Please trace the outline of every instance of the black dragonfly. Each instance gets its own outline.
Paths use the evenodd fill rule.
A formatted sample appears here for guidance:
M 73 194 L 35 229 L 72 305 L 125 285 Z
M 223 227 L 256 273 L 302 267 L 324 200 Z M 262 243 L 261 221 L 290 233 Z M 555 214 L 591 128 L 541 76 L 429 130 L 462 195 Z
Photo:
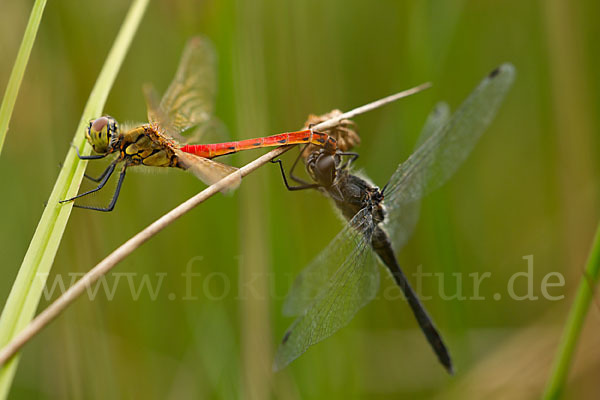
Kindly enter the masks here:
M 438 358 L 449 373 L 454 372 L 449 352 L 432 320 L 409 283 L 395 256 L 411 235 L 418 217 L 419 199 L 445 183 L 463 162 L 495 115 L 514 79 L 515 69 L 511 64 L 506 63 L 493 70 L 477 87 L 450 118 L 449 106 L 441 102 L 430 115 L 418 140 L 416 150 L 404 163 L 400 164 L 384 188 L 380 189 L 365 178 L 352 173 L 351 164 L 359 156 L 355 153 L 334 152 L 324 148 L 310 153 L 306 160 L 306 169 L 313 182 L 307 182 L 293 175 L 298 158 L 290 171 L 290 176 L 299 186 L 289 186 L 280 160 L 273 160 L 279 164 L 286 186 L 289 190 L 318 189 L 333 200 L 336 206 L 349 222 L 333 240 L 298 276 L 284 304 L 284 314 L 299 316 L 287 331 L 275 357 L 274 369 L 281 369 L 305 352 L 309 347 L 328 337 L 350 322 L 358 310 L 372 300 L 378 291 L 380 278 L 375 260 L 376 255 L 386 267 L 404 294 L 419 325 Z

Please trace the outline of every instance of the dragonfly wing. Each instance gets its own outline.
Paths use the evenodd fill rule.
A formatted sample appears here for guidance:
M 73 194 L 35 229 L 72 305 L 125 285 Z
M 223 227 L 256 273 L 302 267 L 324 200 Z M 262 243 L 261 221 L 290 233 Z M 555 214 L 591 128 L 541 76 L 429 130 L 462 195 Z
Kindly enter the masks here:
M 179 150 L 175 150 L 177 156 L 181 165 L 192 173 L 207 185 L 211 185 L 226 177 L 231 174 L 236 174 L 236 180 L 226 188 L 221 191 L 224 192 L 228 192 L 237 188 L 241 182 L 241 175 L 237 168 L 215 161 L 183 152 Z
M 404 203 L 413 202 L 440 186 L 448 180 L 468 155 L 485 129 L 491 122 L 503 100 L 514 79 L 515 73 L 514 67 L 508 63 L 500 66 L 487 76 L 462 104 L 446 124 L 442 126 L 429 136 L 413 154 L 404 163 L 400 165 L 390 179 L 387 201 L 388 207 L 394 207 Z
M 153 124 L 157 124 L 164 125 L 167 118 L 160 108 L 160 106 L 157 92 L 153 85 L 147 83 L 143 85 L 143 91 L 146 102 L 147 110 L 148 121 Z
M 309 266 L 309 271 L 300 276 L 290 295 L 294 299 L 301 295 L 301 300 L 291 300 L 298 309 L 301 304 L 309 303 L 308 307 L 287 331 L 275 357 L 274 369 L 281 369 L 305 352 L 309 347 L 328 337 L 350 322 L 356 312 L 374 298 L 379 286 L 379 274 L 371 247 L 371 238 L 373 231 L 373 223 L 370 211 L 362 209 L 348 224 L 356 228 L 343 229 L 343 236 L 338 235 L 332 243 L 333 249 L 324 250 Z M 321 267 L 331 272 L 334 266 L 338 267 L 320 289 L 317 293 L 312 286 L 323 281 L 323 277 L 317 269 Z M 324 256 L 333 256 L 335 259 L 325 259 Z M 341 245 L 341 239 L 349 241 Z M 339 251 L 348 250 L 345 254 Z M 304 298 L 313 295 L 312 299 Z
M 298 275 L 285 299 L 283 306 L 283 314 L 287 316 L 295 316 L 303 314 L 312 304 L 335 272 L 339 269 L 341 260 L 345 259 L 356 247 L 364 241 L 366 236 L 372 228 L 372 216 L 364 210 L 356 215 L 338 234 Z
M 167 90 L 160 103 L 160 108 L 169 117 L 170 123 L 168 134 L 172 135 L 180 133 L 191 128 L 210 121 L 213 113 L 213 106 L 216 89 L 216 54 L 210 41 L 202 37 L 194 37 L 187 42 L 175 77 Z
M 416 200 L 409 203 L 405 203 L 395 207 L 389 207 L 387 210 L 387 217 L 384 226 L 392 241 L 395 252 L 398 252 L 405 244 L 412 234 L 418 220 L 420 208 L 420 202 Z M 430 113 L 422 130 L 417 141 L 416 148 L 418 148 L 424 143 L 448 121 L 450 114 L 449 106 L 445 103 L 439 102 Z
M 213 117 L 208 122 L 200 124 L 195 128 L 185 133 L 185 136 L 179 136 L 179 140 L 184 144 L 205 143 L 218 143 L 227 141 L 230 136 L 227 127 L 220 119 Z
M 433 134 L 445 124 L 446 124 L 450 116 L 450 109 L 448 104 L 444 102 L 440 102 L 435 105 L 433 109 L 428 116 L 419 136 L 415 145 L 415 150 L 425 143 Z
M 152 84 L 145 84 L 143 87 L 143 91 L 146 102 L 148 121 L 151 123 L 160 127 L 162 132 L 168 133 L 173 138 L 180 142 L 185 139 L 178 134 L 165 110 L 160 107 L 158 93 Z

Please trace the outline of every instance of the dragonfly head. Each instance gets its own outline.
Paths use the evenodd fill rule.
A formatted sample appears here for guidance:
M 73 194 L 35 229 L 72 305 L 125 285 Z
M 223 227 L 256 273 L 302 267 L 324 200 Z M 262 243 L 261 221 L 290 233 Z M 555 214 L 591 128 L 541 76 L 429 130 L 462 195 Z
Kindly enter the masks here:
M 329 187 L 332 186 L 335 180 L 339 158 L 336 154 L 329 154 L 325 151 L 321 150 L 320 151 L 311 153 L 311 154 L 307 160 L 307 169 L 312 178 L 319 184 L 325 187 Z
M 119 127 L 117 121 L 113 118 L 109 116 L 103 116 L 101 117 L 90 121 L 86 130 L 86 138 L 96 153 L 100 153 L 101 154 L 113 151 L 113 147 L 117 140 L 119 133 Z

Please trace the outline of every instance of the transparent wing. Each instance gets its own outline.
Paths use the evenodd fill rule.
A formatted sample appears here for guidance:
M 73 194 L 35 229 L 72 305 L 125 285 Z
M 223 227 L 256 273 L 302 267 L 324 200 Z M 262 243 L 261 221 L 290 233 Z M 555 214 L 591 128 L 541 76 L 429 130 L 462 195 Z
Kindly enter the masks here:
M 147 83 L 143 85 L 143 92 L 146 102 L 148 121 L 153 124 L 158 125 L 162 127 L 166 130 L 172 130 L 171 123 L 169 118 L 165 112 L 160 107 L 159 98 L 158 94 L 156 90 L 152 84 Z
M 314 301 L 346 257 L 351 254 L 358 244 L 366 241 L 372 229 L 372 219 L 371 214 L 361 210 L 338 234 L 301 272 L 296 278 L 290 291 L 287 295 L 283 305 L 283 314 L 287 316 L 294 316 L 302 314 L 309 308 Z
M 170 141 L 176 141 L 176 145 L 184 144 L 186 140 L 183 136 L 179 135 L 173 126 L 169 117 L 160 107 L 158 99 L 158 95 L 154 87 L 150 84 L 144 84 L 143 91 L 146 101 L 148 118 L 149 122 L 157 127 L 161 136 Z
M 333 241 L 307 268 L 298 278 L 290 294 L 286 305 L 289 311 L 304 312 L 287 331 L 275 357 L 274 369 L 281 369 L 305 352 L 310 346 L 328 337 L 350 322 L 356 312 L 374 298 L 379 286 L 379 274 L 371 247 L 371 239 L 374 227 L 370 211 L 363 209 L 351 220 L 349 224 Z M 333 273 L 329 277 L 328 272 Z
M 384 226 L 392 241 L 395 253 L 400 251 L 412 234 L 418 220 L 420 208 L 420 202 L 417 200 L 412 202 L 399 205 L 395 207 L 389 207 Z M 415 147 L 418 148 L 424 143 L 448 121 L 450 114 L 449 106 L 443 102 L 439 102 L 430 113 L 420 134 Z M 388 202 L 386 194 L 385 205 Z
M 179 133 L 190 128 L 209 121 L 213 112 L 213 104 L 216 91 L 216 54 L 210 41 L 202 37 L 194 37 L 187 42 L 175 77 L 161 100 L 160 107 L 170 118 L 175 129 Z
M 228 192 L 237 188 L 241 182 L 241 175 L 237 168 L 215 161 L 183 152 L 179 150 L 175 149 L 175 152 L 182 166 L 191 172 L 198 178 L 206 184 L 211 185 L 226 177 L 231 174 L 236 174 L 236 180 L 221 192 Z
M 145 86 L 144 91 L 148 107 L 148 117 L 150 122 L 160 125 L 165 133 L 182 142 L 188 142 L 184 137 L 178 136 L 182 132 L 210 121 L 213 113 L 213 105 L 216 88 L 216 55 L 211 43 L 203 37 L 194 37 L 187 42 L 176 74 L 159 104 L 156 92 L 151 86 Z
M 450 116 L 450 108 L 448 104 L 444 102 L 438 102 L 434 107 L 428 116 L 419 136 L 415 145 L 414 150 L 418 149 L 422 145 L 439 129 L 445 124 L 446 124 Z
M 213 117 L 208 121 L 199 125 L 195 128 L 188 130 L 184 135 L 180 135 L 179 139 L 183 144 L 206 143 L 217 143 L 226 141 L 230 138 L 228 130 L 224 123 L 220 119 Z
M 515 69 L 511 64 L 503 64 L 487 76 L 462 104 L 448 122 L 431 135 L 393 174 L 386 192 L 386 203 L 390 209 L 405 203 L 413 202 L 442 185 L 456 170 L 470 152 L 485 129 L 491 122 L 503 100 L 514 79 Z

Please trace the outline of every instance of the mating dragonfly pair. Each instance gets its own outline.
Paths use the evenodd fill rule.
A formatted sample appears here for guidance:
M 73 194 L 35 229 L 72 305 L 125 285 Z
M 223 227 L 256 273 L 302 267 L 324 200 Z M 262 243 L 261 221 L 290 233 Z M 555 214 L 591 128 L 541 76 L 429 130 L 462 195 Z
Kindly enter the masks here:
M 305 144 L 288 175 L 297 185 L 290 185 L 280 160 L 273 160 L 279 164 L 285 185 L 289 190 L 318 189 L 330 198 L 348 221 L 347 225 L 301 274 L 295 282 L 284 304 L 284 314 L 299 316 L 285 334 L 275 358 L 275 369 L 283 368 L 313 345 L 333 334 L 351 320 L 358 310 L 374 298 L 380 285 L 376 257 L 384 264 L 403 293 L 419 325 L 439 360 L 450 373 L 453 369 L 449 352 L 432 320 L 409 283 L 395 256 L 408 239 L 417 221 L 420 198 L 445 183 L 465 159 L 495 115 L 514 79 L 514 66 L 504 63 L 486 77 L 451 117 L 447 104 L 439 104 L 429 116 L 412 155 L 397 168 L 383 189 L 352 173 L 351 165 L 359 155 L 347 151 L 357 140 L 352 131 L 342 128 L 339 146 L 334 137 L 308 129 L 262 138 L 226 143 L 181 146 L 176 140 L 186 143 L 182 132 L 195 128 L 194 134 L 187 136 L 193 140 L 212 123 L 212 100 L 215 89 L 213 64 L 215 59 L 210 43 L 200 38 L 194 38 L 187 45 L 175 78 L 159 104 L 152 88 L 145 88 L 150 123 L 135 128 L 120 130 L 112 117 L 102 117 L 90 122 L 85 136 L 98 155 L 79 157 L 83 159 L 97 159 L 112 154 L 118 154 L 100 177 L 92 180 L 100 183 L 97 188 L 64 201 L 71 201 L 99 190 L 104 186 L 119 163 L 123 163 L 116 190 L 108 208 L 78 206 L 107 212 L 114 208 L 127 167 L 139 165 L 173 167 L 189 170 L 208 185 L 237 172 L 235 168 L 210 159 L 242 150 L 289 144 Z M 312 183 L 294 176 L 294 169 L 302 157 Z
M 249 149 L 287 144 L 310 143 L 323 146 L 329 140 L 327 135 L 307 130 L 242 141 L 203 145 L 181 145 L 198 141 L 208 131 L 219 125 L 213 116 L 213 105 L 216 88 L 215 55 L 211 43 L 199 36 L 190 40 L 184 50 L 176 75 L 160 102 L 153 87 L 148 84 L 144 87 L 149 123 L 134 127 L 120 127 L 115 119 L 107 115 L 89 122 L 86 131 L 86 138 L 96 154 L 84 156 L 75 148 L 80 159 L 91 160 L 114 156 L 113 160 L 98 178 L 84 176 L 98 183 L 97 187 L 61 202 L 70 202 L 99 191 L 106 185 L 118 165 L 122 165 L 116 188 L 108 207 L 101 207 L 73 204 L 77 207 L 101 211 L 112 211 L 116 204 L 127 169 L 133 166 L 172 167 L 190 171 L 206 184 L 210 185 L 229 175 L 237 173 L 237 168 L 210 159 L 215 157 Z M 242 179 L 238 177 L 226 190 L 236 189 Z

